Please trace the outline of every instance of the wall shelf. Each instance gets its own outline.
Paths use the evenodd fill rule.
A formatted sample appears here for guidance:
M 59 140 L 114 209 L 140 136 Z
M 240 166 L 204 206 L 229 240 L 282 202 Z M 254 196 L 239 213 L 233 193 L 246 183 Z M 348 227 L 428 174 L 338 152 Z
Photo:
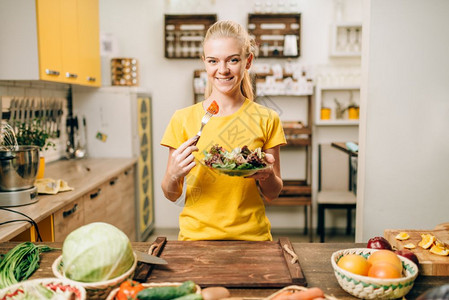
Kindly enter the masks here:
M 360 93 L 360 86 L 356 85 L 340 86 L 331 86 L 333 85 L 324 86 L 316 85 L 315 121 L 315 125 L 320 126 L 359 126 L 359 119 L 349 119 L 347 109 L 345 111 L 341 119 L 336 118 L 336 112 L 337 106 L 334 99 L 336 99 L 346 108 L 352 104 L 359 105 Z M 321 119 L 321 110 L 324 106 L 331 110 L 331 115 L 330 119 Z
M 317 120 L 315 124 L 315 125 L 320 126 L 358 126 L 359 124 L 359 120 Z
M 164 37 L 165 45 L 164 49 L 165 57 L 171 59 L 197 59 L 201 56 L 202 50 L 202 42 L 209 27 L 217 21 L 217 15 L 215 14 L 176 15 L 167 15 L 166 13 L 165 18 Z
M 311 155 L 312 145 L 312 120 L 313 116 L 312 109 L 312 93 L 301 96 L 295 96 L 301 98 L 307 97 L 304 99 L 297 99 L 303 101 L 307 101 L 307 118 L 304 123 L 300 121 L 282 121 L 283 130 L 286 138 L 287 144 L 281 148 L 291 148 L 304 149 L 305 153 L 305 179 L 283 180 L 284 186 L 278 197 L 272 201 L 265 201 L 266 206 L 304 206 L 305 219 L 304 220 L 304 234 L 310 233 L 309 234 L 310 243 L 313 241 L 313 237 L 312 228 L 313 224 L 312 217 L 312 187 L 311 183 L 312 173 L 311 163 L 312 159 Z M 285 95 L 277 95 L 280 96 L 287 96 Z
M 331 29 L 330 54 L 331 57 L 361 57 L 362 32 L 362 23 L 354 22 L 340 22 L 331 25 Z
M 255 91 L 257 96 L 309 96 L 313 95 L 313 84 L 312 79 L 306 77 L 305 73 L 297 79 L 295 78 L 294 74 L 284 72 L 282 75 L 278 75 L 278 79 L 272 72 L 270 73 L 250 73 L 255 79 Z
M 296 14 L 280 13 L 278 14 L 248 14 L 248 32 L 254 37 L 259 48 L 258 58 L 277 58 L 300 57 L 301 34 L 301 14 Z

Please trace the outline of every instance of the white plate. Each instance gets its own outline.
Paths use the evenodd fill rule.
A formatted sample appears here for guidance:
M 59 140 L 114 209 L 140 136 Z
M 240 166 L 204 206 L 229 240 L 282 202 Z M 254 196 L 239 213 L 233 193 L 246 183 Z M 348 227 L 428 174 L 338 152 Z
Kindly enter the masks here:
M 264 167 L 260 168 L 252 169 L 241 169 L 243 170 L 235 169 L 226 169 L 211 167 L 205 165 L 204 161 L 201 160 L 200 163 L 204 166 L 218 173 L 224 174 L 230 176 L 234 176 L 245 177 L 250 176 L 258 172 L 258 171 L 267 169 L 271 166 L 268 165 Z

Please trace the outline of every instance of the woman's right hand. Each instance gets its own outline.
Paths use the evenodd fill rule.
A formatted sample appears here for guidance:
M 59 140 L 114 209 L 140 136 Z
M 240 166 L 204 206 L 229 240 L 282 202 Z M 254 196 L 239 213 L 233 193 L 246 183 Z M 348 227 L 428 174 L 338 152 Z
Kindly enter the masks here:
M 198 147 L 194 144 L 197 139 L 195 137 L 188 140 L 182 144 L 176 149 L 172 149 L 170 152 L 169 159 L 168 170 L 167 170 L 170 175 L 171 179 L 179 180 L 180 178 L 184 178 L 196 164 L 194 160 L 193 152 L 198 151 Z

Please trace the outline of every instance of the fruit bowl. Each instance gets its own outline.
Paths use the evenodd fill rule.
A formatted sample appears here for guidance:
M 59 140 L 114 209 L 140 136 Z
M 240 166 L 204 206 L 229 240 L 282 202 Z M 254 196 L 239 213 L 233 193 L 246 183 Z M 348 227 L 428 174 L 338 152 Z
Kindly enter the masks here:
M 373 253 L 380 250 L 378 249 L 364 248 L 354 248 L 336 251 L 332 254 L 331 261 L 334 273 L 340 286 L 348 293 L 356 297 L 366 299 L 394 299 L 403 297 L 410 291 L 418 274 L 418 266 L 413 262 L 405 257 L 399 256 L 403 266 L 403 277 L 392 279 L 382 279 L 359 275 L 350 272 L 340 268 L 337 264 L 340 259 L 346 255 L 353 254 L 361 255 L 367 258 Z

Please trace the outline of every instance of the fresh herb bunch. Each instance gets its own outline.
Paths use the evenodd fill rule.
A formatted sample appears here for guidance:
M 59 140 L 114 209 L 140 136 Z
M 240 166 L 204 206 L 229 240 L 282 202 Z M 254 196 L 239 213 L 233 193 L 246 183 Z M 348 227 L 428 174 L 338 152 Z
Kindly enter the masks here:
M 0 261 L 0 289 L 1 289 L 24 280 L 28 279 L 39 266 L 40 256 L 41 253 L 58 249 L 43 245 L 36 245 L 30 242 L 24 242 L 19 244 L 9 251 Z
M 49 140 L 50 139 L 56 137 L 56 134 L 48 131 L 44 128 L 42 118 L 37 118 L 28 123 L 18 123 L 18 129 L 16 135 L 18 145 L 33 145 L 38 146 L 40 151 L 47 150 L 51 147 L 55 150 L 56 144 Z

